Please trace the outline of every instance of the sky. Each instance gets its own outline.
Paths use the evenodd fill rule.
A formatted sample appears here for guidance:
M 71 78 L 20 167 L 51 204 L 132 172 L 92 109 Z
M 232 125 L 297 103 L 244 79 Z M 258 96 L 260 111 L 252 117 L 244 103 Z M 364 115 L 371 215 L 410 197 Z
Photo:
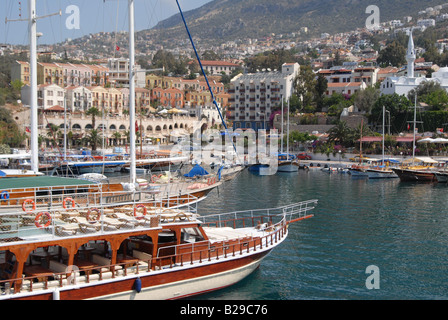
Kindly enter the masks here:
M 47 17 L 37 20 L 37 31 L 43 34 L 38 39 L 38 44 L 51 44 L 63 42 L 68 38 L 75 39 L 93 33 L 119 31 L 128 31 L 128 0 L 36 0 L 36 12 L 40 17 L 61 11 L 62 15 Z M 28 18 L 28 0 L 0 0 L 0 43 L 20 45 L 28 45 L 29 41 L 27 21 L 18 21 L 5 23 L 5 18 L 11 20 Z M 151 28 L 159 22 L 179 12 L 177 7 L 176 0 L 135 0 L 135 30 L 138 31 Z M 197 8 L 213 0 L 178 0 L 183 13 Z

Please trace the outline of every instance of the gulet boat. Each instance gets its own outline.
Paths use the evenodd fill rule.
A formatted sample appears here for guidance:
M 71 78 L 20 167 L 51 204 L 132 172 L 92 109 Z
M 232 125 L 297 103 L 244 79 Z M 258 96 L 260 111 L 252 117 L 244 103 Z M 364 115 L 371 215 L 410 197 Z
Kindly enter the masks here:
M 252 210 L 222 214 L 198 216 L 193 210 L 165 209 L 160 206 L 151 207 L 131 202 L 119 205 L 109 204 L 103 199 L 98 207 L 91 206 L 42 211 L 33 214 L 18 211 L 0 213 L 0 300 L 69 300 L 90 299 L 115 300 L 179 299 L 219 289 L 236 283 L 254 271 L 268 254 L 287 238 L 289 224 L 312 217 L 309 211 L 315 207 L 317 200 L 307 201 L 271 209 Z

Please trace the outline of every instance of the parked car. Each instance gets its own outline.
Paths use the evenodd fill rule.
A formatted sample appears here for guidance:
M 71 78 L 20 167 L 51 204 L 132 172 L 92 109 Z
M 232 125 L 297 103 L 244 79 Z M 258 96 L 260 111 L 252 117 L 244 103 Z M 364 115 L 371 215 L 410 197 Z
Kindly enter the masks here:
M 312 159 L 311 156 L 306 153 L 300 153 L 297 155 L 297 159 L 302 160 L 310 160 Z

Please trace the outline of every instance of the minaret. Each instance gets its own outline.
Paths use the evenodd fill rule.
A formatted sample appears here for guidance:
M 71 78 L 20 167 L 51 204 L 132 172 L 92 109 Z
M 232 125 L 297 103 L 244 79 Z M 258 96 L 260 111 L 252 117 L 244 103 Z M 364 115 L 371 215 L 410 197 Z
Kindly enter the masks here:
M 408 47 L 406 56 L 407 64 L 407 77 L 409 78 L 413 78 L 414 76 L 414 63 L 416 59 L 414 44 L 413 40 L 412 31 L 411 32 L 409 38 Z

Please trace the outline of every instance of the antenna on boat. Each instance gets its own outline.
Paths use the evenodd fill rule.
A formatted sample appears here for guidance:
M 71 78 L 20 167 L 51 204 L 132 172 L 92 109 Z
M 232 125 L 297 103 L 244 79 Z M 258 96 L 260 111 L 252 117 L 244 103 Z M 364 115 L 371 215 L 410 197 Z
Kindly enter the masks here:
M 35 172 L 39 172 L 38 153 L 38 110 L 37 87 L 37 20 L 48 17 L 62 14 L 61 9 L 59 12 L 38 17 L 36 14 L 36 0 L 29 0 L 29 17 L 26 19 L 17 19 L 11 20 L 5 19 L 5 22 L 27 21 L 29 22 L 30 56 L 30 98 L 31 120 L 31 170 Z
M 200 59 L 193 40 L 181 8 L 179 3 L 178 0 L 176 0 L 177 5 L 184 24 L 191 43 L 197 59 L 202 72 L 204 76 L 214 104 L 219 114 L 221 120 L 226 132 L 228 131 L 227 125 L 226 125 L 220 109 L 216 101 L 208 79 L 206 74 L 204 71 L 202 63 Z M 233 144 L 233 139 L 231 139 L 234 148 L 236 154 L 237 152 L 234 142 Z

